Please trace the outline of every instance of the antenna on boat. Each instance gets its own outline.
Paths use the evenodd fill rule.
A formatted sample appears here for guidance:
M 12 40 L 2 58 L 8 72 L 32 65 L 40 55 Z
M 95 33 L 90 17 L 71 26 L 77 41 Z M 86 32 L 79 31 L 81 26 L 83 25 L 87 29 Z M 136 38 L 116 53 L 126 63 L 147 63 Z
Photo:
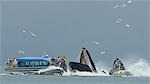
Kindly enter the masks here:
M 44 50 L 44 57 L 48 57 L 48 55 Z
M 44 52 L 44 57 L 46 54 L 44 50 Z

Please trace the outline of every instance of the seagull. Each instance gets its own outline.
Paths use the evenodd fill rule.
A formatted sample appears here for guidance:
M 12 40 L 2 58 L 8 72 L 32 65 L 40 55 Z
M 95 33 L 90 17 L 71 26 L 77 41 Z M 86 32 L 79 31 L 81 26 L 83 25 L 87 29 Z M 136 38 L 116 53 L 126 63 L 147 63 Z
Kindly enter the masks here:
M 118 8 L 120 6 L 116 5 L 113 5 L 113 8 Z
M 133 2 L 130 0 L 128 0 L 129 5 L 131 3 Z
M 105 51 L 101 51 L 100 54 L 103 55 L 107 52 Z
M 119 21 L 123 21 L 123 19 L 119 18 L 116 19 Z
M 25 31 L 27 30 L 22 30 L 23 33 L 27 32 Z
M 122 7 L 126 7 L 126 4 L 123 4 Z
M 125 24 L 125 27 L 129 28 L 131 26 L 129 24 Z
M 100 44 L 100 42 L 94 41 L 95 44 L 98 45 Z
M 119 22 L 121 21 L 116 21 L 117 24 L 121 23 Z
M 124 20 L 120 18 L 117 18 L 116 24 L 117 23 L 118 24 L 122 21 Z
M 18 50 L 18 53 L 23 54 L 24 54 L 24 51 L 22 50 Z
M 34 37 L 37 37 L 37 35 L 32 32 L 29 33 Z

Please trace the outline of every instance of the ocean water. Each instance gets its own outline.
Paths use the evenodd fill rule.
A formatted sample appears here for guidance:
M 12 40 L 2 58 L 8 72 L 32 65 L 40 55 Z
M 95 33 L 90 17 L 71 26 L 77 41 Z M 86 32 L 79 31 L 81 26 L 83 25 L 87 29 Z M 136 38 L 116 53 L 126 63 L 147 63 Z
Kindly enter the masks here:
M 100 73 L 100 70 L 105 70 L 108 75 L 108 71 L 104 66 L 103 68 L 101 63 L 101 68 L 97 68 L 98 70 L 98 74 L 96 75 L 92 75 L 88 73 L 80 74 L 82 73 L 77 74 L 80 76 L 72 76 L 69 71 L 62 76 L 42 75 L 38 75 L 24 74 L 20 74 L 16 75 L 8 74 L 8 73 L 4 71 L 5 66 L 0 66 L 1 67 L 0 78 L 0 84 L 150 84 L 150 67 L 148 62 L 142 59 L 140 59 L 140 60 L 134 63 L 131 64 L 133 65 L 127 64 L 127 65 L 126 69 L 132 73 L 134 75 L 131 77 L 119 77 L 106 75 L 102 75 L 102 73 Z M 97 66 L 100 64 L 96 64 Z
M 65 3 L 66 6 L 64 6 L 64 3 L 41 3 L 5 3 L 2 8 L 3 12 L 3 17 L 4 21 L 3 27 L 4 27 L 2 36 L 3 46 L 3 56 L 1 56 L 0 62 L 4 62 L 7 57 L 12 56 L 21 55 L 21 54 L 29 56 L 35 54 L 39 54 L 43 53 L 43 46 L 48 52 L 50 48 L 53 48 L 50 53 L 55 56 L 59 53 L 64 53 L 64 52 L 68 53 L 68 50 L 75 51 L 71 49 L 75 47 L 75 50 L 84 45 L 89 47 L 94 48 L 96 53 L 96 49 L 99 50 L 98 46 L 100 43 L 100 47 L 105 50 L 106 48 L 106 52 L 101 52 L 101 57 L 92 57 L 94 58 L 102 60 L 109 62 L 113 57 L 109 56 L 119 56 L 119 54 L 121 58 L 122 53 L 129 53 L 129 59 L 125 62 L 127 70 L 135 75 L 132 77 L 126 77 L 104 76 L 62 76 L 40 75 L 15 75 L 7 74 L 3 71 L 5 67 L 0 66 L 0 84 L 150 84 L 150 63 L 146 61 L 141 59 L 139 61 L 136 57 L 137 62 L 131 62 L 128 60 L 133 60 L 130 55 L 130 52 L 138 52 L 143 54 L 142 57 L 146 56 L 147 50 L 148 42 L 146 37 L 148 36 L 147 30 L 148 26 L 147 20 L 148 16 L 148 11 L 147 13 L 148 6 L 147 2 L 139 2 L 133 1 L 133 3 L 127 4 L 123 4 L 116 1 L 111 3 L 102 2 L 98 3 L 99 2 L 89 3 Z M 104 70 L 108 73 L 111 67 L 100 62 L 95 65 L 99 66 L 100 70 Z M 37 18 L 41 19 L 41 15 L 44 21 L 39 23 Z M 82 24 L 78 24 L 77 20 L 80 20 Z M 29 29 L 23 27 L 29 27 L 31 31 L 26 31 Z M 26 14 L 31 17 L 25 17 L 25 13 Z M 54 19 L 46 19 L 48 17 L 54 18 Z M 82 35 L 84 30 L 88 31 Z M 97 40 L 93 42 L 97 45 L 92 44 L 93 40 Z M 114 53 L 107 56 L 107 53 Z M 59 39 L 49 39 L 55 37 Z M 67 23 L 69 26 L 62 25 Z M 63 43 L 64 40 L 69 43 Z M 69 54 L 70 57 L 75 54 Z M 99 56 L 98 54 L 94 54 L 94 56 Z M 123 21 L 119 20 L 120 16 Z M 42 10 L 40 11 L 32 11 L 34 10 Z M 17 36 L 17 40 L 13 39 Z M 60 12 L 65 11 L 65 14 Z M 57 25 L 54 20 L 56 19 Z M 91 21 L 87 20 L 91 18 Z M 105 26 L 104 23 L 108 23 Z M 107 33 L 111 31 L 111 34 Z M 89 34 L 90 31 L 93 34 Z M 134 39 L 138 37 L 138 40 Z M 136 46 L 130 46 L 134 44 Z M 17 54 L 17 50 L 20 50 Z M 86 12 L 81 12 L 84 10 Z M 4 39 L 7 37 L 9 39 Z M 72 27 L 72 30 L 69 28 Z M 45 23 L 50 22 L 47 24 Z M 88 38 L 93 37 L 95 38 Z M 51 8 L 54 7 L 54 9 Z M 65 26 L 65 28 L 62 27 Z
M 104 76 L 88 77 L 71 76 L 58 76 L 42 75 L 4 75 L 0 77 L 1 82 L 0 83 L 3 84 L 150 84 L 150 78 L 148 77 L 120 77 Z

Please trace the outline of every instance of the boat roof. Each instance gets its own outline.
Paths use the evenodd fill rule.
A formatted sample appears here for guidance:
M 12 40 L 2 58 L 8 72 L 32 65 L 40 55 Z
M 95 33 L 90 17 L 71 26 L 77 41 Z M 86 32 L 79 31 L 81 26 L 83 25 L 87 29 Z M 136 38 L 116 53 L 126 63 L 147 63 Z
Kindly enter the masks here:
M 22 57 L 15 59 L 18 61 L 50 61 L 52 57 L 44 56 L 40 56 L 42 57 Z

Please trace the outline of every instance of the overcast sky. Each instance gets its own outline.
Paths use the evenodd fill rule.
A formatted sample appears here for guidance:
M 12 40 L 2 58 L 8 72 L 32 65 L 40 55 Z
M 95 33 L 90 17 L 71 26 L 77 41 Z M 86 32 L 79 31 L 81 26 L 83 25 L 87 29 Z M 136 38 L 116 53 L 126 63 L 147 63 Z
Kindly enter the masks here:
M 1 38 L 2 45 L 1 49 L 2 53 L 1 57 L 3 64 L 7 59 L 8 57 L 12 57 L 17 58 L 15 57 L 30 56 L 42 56 L 44 52 L 48 53 L 50 57 L 51 56 L 65 55 L 68 56 L 69 61 L 79 61 L 77 59 L 80 51 L 82 47 L 86 47 L 89 51 L 92 57 L 95 62 L 101 61 L 106 64 L 111 65 L 112 61 L 117 57 L 121 59 L 136 58 L 141 58 L 146 59 L 149 57 L 148 54 L 148 3 L 145 1 L 138 2 L 134 1 L 131 4 L 126 1 L 120 2 L 112 1 L 106 2 L 108 1 L 82 2 L 71 2 L 67 1 L 65 2 L 61 2 L 6 2 L 2 4 L 2 33 Z

